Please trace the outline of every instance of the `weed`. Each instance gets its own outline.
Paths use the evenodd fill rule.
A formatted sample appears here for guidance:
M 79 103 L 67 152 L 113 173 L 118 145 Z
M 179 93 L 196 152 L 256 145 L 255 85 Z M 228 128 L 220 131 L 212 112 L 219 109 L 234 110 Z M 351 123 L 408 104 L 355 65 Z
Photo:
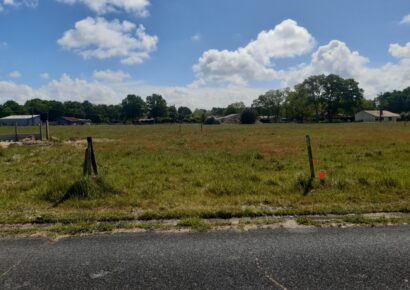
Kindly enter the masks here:
M 197 217 L 191 217 L 182 219 L 178 222 L 177 226 L 185 228 L 190 228 L 193 230 L 202 232 L 205 231 L 209 230 L 211 228 L 210 225 L 206 224 L 204 221 Z

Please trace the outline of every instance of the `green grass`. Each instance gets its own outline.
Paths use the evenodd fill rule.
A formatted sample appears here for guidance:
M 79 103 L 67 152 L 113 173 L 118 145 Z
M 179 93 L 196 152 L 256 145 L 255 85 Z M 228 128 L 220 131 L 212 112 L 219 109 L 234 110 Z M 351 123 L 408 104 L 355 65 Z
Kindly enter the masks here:
M 181 133 L 178 126 L 170 125 L 146 126 L 102 126 L 50 127 L 54 141 L 49 144 L 14 146 L 0 149 L 0 223 L 92 223 L 138 219 L 143 220 L 185 218 L 222 218 L 275 215 L 339 214 L 381 212 L 410 212 L 410 128 L 400 124 L 293 124 L 205 126 L 202 134 L 199 125 L 183 125 Z M 96 155 L 101 177 L 97 179 L 85 179 L 81 176 L 86 136 L 94 136 Z M 306 183 L 309 172 L 305 140 L 306 133 L 311 135 L 316 170 L 325 169 L 329 177 L 325 182 L 314 181 L 306 194 Z M 12 132 L 14 128 L 0 127 L 0 134 Z M 35 130 L 31 128 L 22 128 L 26 131 Z

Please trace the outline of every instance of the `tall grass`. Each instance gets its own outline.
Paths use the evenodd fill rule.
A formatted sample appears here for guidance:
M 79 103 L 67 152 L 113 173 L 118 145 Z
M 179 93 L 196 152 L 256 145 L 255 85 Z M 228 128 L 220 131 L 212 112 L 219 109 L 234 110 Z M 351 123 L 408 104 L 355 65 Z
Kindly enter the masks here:
M 107 212 L 111 216 L 157 217 L 216 216 L 261 215 L 271 213 L 333 213 L 388 211 L 410 211 L 410 135 L 407 128 L 400 124 L 318 124 L 310 125 L 280 124 L 245 126 L 235 125 L 205 126 L 202 133 L 198 125 L 184 125 L 180 134 L 178 126 L 169 125 L 147 126 L 109 126 L 51 127 L 51 133 L 57 142 L 44 145 L 11 146 L 0 151 L 0 220 L 32 220 L 38 216 L 61 217 L 70 215 L 103 217 Z M 94 136 L 97 161 L 103 179 L 91 180 L 82 179 L 82 166 L 86 136 Z M 305 139 L 306 133 L 311 135 L 316 170 L 323 169 L 328 172 L 328 179 L 321 183 L 315 179 L 306 195 L 308 167 Z M 0 127 L 0 135 L 9 128 Z

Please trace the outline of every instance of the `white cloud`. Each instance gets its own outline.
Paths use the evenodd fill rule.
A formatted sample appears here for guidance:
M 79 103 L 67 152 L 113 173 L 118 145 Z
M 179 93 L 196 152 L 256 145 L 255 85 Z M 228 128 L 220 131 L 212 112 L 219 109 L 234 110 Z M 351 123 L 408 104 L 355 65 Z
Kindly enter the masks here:
M 201 41 L 201 37 L 202 38 L 200 34 L 198 33 L 197 33 L 192 36 L 191 37 L 191 41 L 193 42 L 197 42 Z
M 18 71 L 14 71 L 9 73 L 9 77 L 14 78 L 19 78 L 23 75 Z
M 410 14 L 405 16 L 404 16 L 400 22 L 401 25 L 410 24 Z
M 299 25 L 293 20 L 288 19 L 277 25 L 274 29 L 267 31 L 262 31 L 258 36 L 256 40 L 250 42 L 247 46 L 239 48 L 235 51 L 223 50 L 222 51 L 213 49 L 207 51 L 202 55 L 197 64 L 193 66 L 193 70 L 198 78 L 207 81 L 223 83 L 226 82 L 237 85 L 245 85 L 248 81 L 255 80 L 267 80 L 277 78 L 277 73 L 272 66 L 272 60 L 282 58 L 290 58 L 302 55 L 308 53 L 315 46 L 315 40 L 307 30 Z
M 1 0 L 0 1 L 0 12 L 3 5 L 3 9 L 8 6 L 11 7 L 16 7 L 23 6 L 31 8 L 36 8 L 38 5 L 39 1 L 37 0 L 3 0 L 1 6 Z
M 158 37 L 147 34 L 143 25 L 137 26 L 133 23 L 126 21 L 121 22 L 118 20 L 108 21 L 101 17 L 95 18 L 89 17 L 75 23 L 75 28 L 65 32 L 62 38 L 58 39 L 58 44 L 65 49 L 73 51 L 86 59 L 91 58 L 105 59 L 115 57 L 121 58 L 121 63 L 130 65 L 142 63 L 150 57 L 150 53 L 156 50 L 158 41 Z
M 329 44 L 319 47 L 317 51 L 313 54 L 310 64 L 302 64 L 292 69 L 285 71 L 281 71 L 281 75 L 279 79 L 282 80 L 283 86 L 291 86 L 299 82 L 312 75 L 321 74 L 337 74 L 345 78 L 353 78 L 358 81 L 360 85 L 365 91 L 366 97 L 375 97 L 378 93 L 396 89 L 403 89 L 410 86 L 410 59 L 403 59 L 396 63 L 388 63 L 380 67 L 369 67 L 369 60 L 365 57 L 360 55 L 357 51 L 353 51 L 344 43 L 333 39 Z
M 43 73 L 41 73 L 40 76 L 42 79 L 47 80 L 49 79 L 49 74 L 45 72 Z
M 196 108 L 210 108 L 213 106 L 226 106 L 231 103 L 241 100 L 250 105 L 253 99 L 269 89 L 261 88 L 222 88 L 200 87 L 168 87 L 145 84 L 140 81 L 132 80 L 124 82 L 112 83 L 103 83 L 96 81 L 88 81 L 81 79 L 73 78 L 65 73 L 60 79 L 51 81 L 45 85 L 37 89 L 31 87 L 26 85 L 22 85 L 9 81 L 0 81 L 0 104 L 11 99 L 23 103 L 28 99 L 37 98 L 50 100 L 69 101 L 81 101 L 88 100 L 94 103 L 114 104 L 118 104 L 129 94 L 135 94 L 144 98 L 153 93 L 159 93 L 167 100 L 168 105 L 184 106 L 188 106 L 193 109 Z
M 113 12 L 124 11 L 128 13 L 132 13 L 142 17 L 150 15 L 147 9 L 150 4 L 150 0 L 58 0 L 61 2 L 69 4 L 73 4 L 80 3 L 85 5 L 89 7 L 93 11 L 99 14 L 104 14 Z
M 111 83 L 117 82 L 121 82 L 123 81 L 131 78 L 130 74 L 127 73 L 122 71 L 100 70 L 102 71 L 94 71 L 93 76 L 94 79 L 103 82 L 113 82 Z
M 20 103 L 24 103 L 26 100 L 38 97 L 39 96 L 30 86 L 26 85 L 21 85 L 11 81 L 4 81 L 0 80 L 0 103 L 3 103 L 8 100 L 12 100 L 16 101 Z
M 402 46 L 396 43 L 394 44 L 390 44 L 389 51 L 391 55 L 397 58 L 410 58 L 410 42 L 409 42 L 404 46 Z

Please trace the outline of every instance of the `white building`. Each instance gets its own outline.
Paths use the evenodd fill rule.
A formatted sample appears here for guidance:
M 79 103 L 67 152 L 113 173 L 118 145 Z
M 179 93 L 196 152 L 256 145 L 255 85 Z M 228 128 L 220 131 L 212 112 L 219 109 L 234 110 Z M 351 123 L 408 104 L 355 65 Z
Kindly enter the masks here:
M 380 121 L 380 110 L 364 110 L 360 112 L 358 112 L 355 116 L 355 121 L 373 122 Z M 400 115 L 389 111 L 383 110 L 382 112 L 381 119 L 382 121 L 391 122 L 396 122 L 400 117 Z
M 5 126 L 13 126 L 17 124 L 17 126 L 25 126 L 38 125 L 42 122 L 41 121 L 40 115 L 11 115 L 13 116 L 3 117 L 5 118 L 0 118 L 0 125 Z

